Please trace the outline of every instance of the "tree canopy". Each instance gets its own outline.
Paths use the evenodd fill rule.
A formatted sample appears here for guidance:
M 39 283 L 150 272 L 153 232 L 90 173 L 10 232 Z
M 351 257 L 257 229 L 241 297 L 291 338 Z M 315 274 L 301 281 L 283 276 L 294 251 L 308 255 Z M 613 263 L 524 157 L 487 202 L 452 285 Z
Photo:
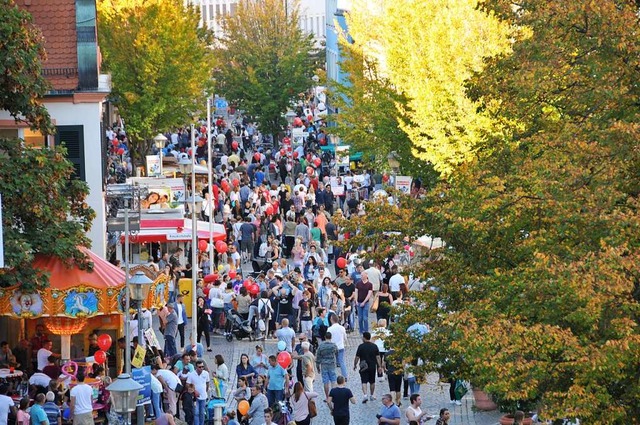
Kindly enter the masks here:
M 45 57 L 42 34 L 32 23 L 32 19 L 29 13 L 18 8 L 12 0 L 0 0 L 0 56 L 0 108 L 9 112 L 16 120 L 26 122 L 34 129 L 40 130 L 44 134 L 50 134 L 52 129 L 48 112 L 42 103 L 42 99 L 48 90 L 49 84 L 42 75 L 42 61 Z
M 394 103 L 398 111 L 391 115 L 397 118 L 402 129 L 413 143 L 412 152 L 414 156 L 430 163 L 441 173 L 450 174 L 455 166 L 473 158 L 477 150 L 486 147 L 488 135 L 501 131 L 500 125 L 483 112 L 478 101 L 468 96 L 466 85 L 474 73 L 482 71 L 486 59 L 508 53 L 512 29 L 494 15 L 484 11 L 477 0 L 432 0 L 428 1 L 406 0 L 372 2 L 364 0 L 354 0 L 347 19 L 349 34 L 366 56 L 376 58 L 380 68 L 377 72 L 389 80 L 385 85 L 398 92 Z M 370 75 L 364 78 L 376 78 Z
M 135 162 L 143 161 L 150 148 L 150 139 L 159 132 L 191 121 L 193 115 L 205 110 L 207 95 L 210 91 L 213 54 L 209 46 L 212 42 L 212 35 L 207 29 L 199 27 L 199 11 L 194 7 L 180 0 L 151 0 L 143 2 L 126 0 L 99 0 L 98 5 L 99 40 L 104 59 L 104 65 L 111 74 L 113 83 L 112 98 L 125 122 L 131 144 L 130 148 Z
M 48 285 L 47 275 L 30 267 L 35 254 L 53 255 L 87 269 L 93 265 L 77 246 L 91 246 L 86 234 L 90 227 L 95 214 L 85 201 L 88 191 L 86 183 L 71 178 L 74 171 L 73 165 L 66 159 L 64 147 L 33 149 L 24 146 L 24 141 L 17 139 L 0 139 L 0 192 L 3 196 L 3 225 L 5 268 L 0 270 L 0 288 L 20 284 L 26 290 Z M 49 85 L 41 75 L 42 63 L 44 56 L 43 40 L 38 30 L 32 26 L 30 14 L 16 8 L 13 2 L 4 0 L 0 4 L 0 108 L 7 110 L 17 119 L 46 134 L 50 134 L 53 130 L 49 115 L 41 101 Z
M 640 41 L 637 36 L 638 8 L 637 2 L 590 2 L 558 0 L 513 3 L 506 0 L 492 0 L 477 9 L 519 31 L 514 32 L 509 51 L 489 58 L 464 81 L 466 97 L 490 124 L 480 147 L 462 163 L 453 162 L 448 176 L 421 201 L 413 202 L 408 220 L 415 228 L 408 235 L 426 233 L 445 239 L 448 248 L 422 264 L 422 275 L 431 279 L 426 290 L 413 293 L 413 304 L 401 307 L 389 345 L 397 349 L 396 361 L 423 358 L 424 368 L 470 380 L 509 408 L 536 408 L 543 419 L 578 418 L 585 423 L 612 424 L 636 423 L 640 415 L 640 276 L 636 268 L 640 252 L 640 221 L 638 217 L 639 113 Z M 446 45 L 467 27 L 452 25 L 448 36 L 433 33 L 429 43 Z M 405 334 L 408 326 L 416 322 L 429 323 L 432 332 L 422 336 Z M 412 28 L 416 40 L 425 40 L 427 30 L 406 23 L 396 28 Z M 398 229 L 397 222 L 380 220 L 379 231 Z M 427 78 L 414 78 L 416 94 L 430 84 Z M 377 239 L 378 250 L 386 247 Z
M 216 87 L 216 91 L 253 117 L 264 134 L 277 134 L 286 123 L 283 115 L 300 93 L 303 93 L 313 85 L 312 77 L 314 72 L 312 52 L 313 46 L 312 38 L 303 34 L 299 27 L 297 7 L 285 9 L 285 2 L 278 0 L 240 0 L 235 14 L 224 17 L 221 21 L 223 35 L 217 40 L 215 49 L 216 65 L 214 72 Z

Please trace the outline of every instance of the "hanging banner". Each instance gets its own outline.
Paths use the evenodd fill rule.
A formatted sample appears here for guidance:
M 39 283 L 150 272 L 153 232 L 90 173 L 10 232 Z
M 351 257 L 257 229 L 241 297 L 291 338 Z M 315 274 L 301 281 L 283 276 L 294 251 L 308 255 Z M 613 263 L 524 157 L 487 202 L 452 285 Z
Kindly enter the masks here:
M 139 391 L 137 402 L 138 406 L 144 405 L 151 404 L 151 366 L 146 366 L 141 368 L 132 368 L 132 379 L 144 387 Z
M 158 175 L 160 172 L 160 164 L 159 155 L 147 155 L 146 158 L 146 175 L 150 177 Z
M 136 348 L 134 354 L 134 355 L 131 361 L 131 365 L 135 368 L 139 368 L 143 366 L 145 358 L 146 352 L 146 348 L 141 344 L 139 344 Z
M 408 176 L 396 176 L 395 179 L 395 189 L 400 191 L 403 193 L 408 195 L 410 192 L 412 180 L 412 177 Z

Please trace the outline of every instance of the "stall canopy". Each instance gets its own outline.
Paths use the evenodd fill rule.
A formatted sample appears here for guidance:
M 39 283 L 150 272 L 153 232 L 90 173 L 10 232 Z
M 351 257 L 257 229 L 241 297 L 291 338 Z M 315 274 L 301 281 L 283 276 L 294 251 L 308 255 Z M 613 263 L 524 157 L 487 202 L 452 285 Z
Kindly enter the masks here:
M 21 318 L 56 317 L 79 318 L 87 318 L 95 316 L 122 313 L 118 306 L 125 280 L 125 276 L 123 271 L 82 246 L 80 250 L 87 254 L 93 263 L 93 268 L 89 270 L 82 270 L 74 264 L 57 257 L 37 254 L 32 264 L 33 268 L 41 270 L 49 275 L 50 284 L 47 288 L 24 292 L 20 286 L 0 289 L 0 314 Z
M 176 218 L 168 219 L 146 219 L 142 218 L 140 225 L 140 231 L 130 237 L 130 243 L 160 243 L 172 241 L 192 241 L 192 223 L 191 219 Z M 198 240 L 202 240 L 209 241 L 209 223 L 204 221 L 197 221 L 197 236 Z M 214 222 L 212 231 L 214 241 L 222 240 L 226 240 L 226 233 L 223 225 Z M 120 239 L 124 242 L 124 234 Z

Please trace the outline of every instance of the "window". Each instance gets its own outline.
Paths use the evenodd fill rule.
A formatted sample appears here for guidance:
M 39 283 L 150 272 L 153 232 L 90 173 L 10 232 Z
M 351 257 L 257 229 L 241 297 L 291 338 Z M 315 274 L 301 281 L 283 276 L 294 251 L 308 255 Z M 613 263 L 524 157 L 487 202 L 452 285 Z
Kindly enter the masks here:
M 34 148 L 42 148 L 46 146 L 46 139 L 44 135 L 38 131 L 33 131 L 28 128 L 24 129 L 23 137 L 26 146 Z
M 73 165 L 75 169 L 73 177 L 81 180 L 85 180 L 84 142 L 84 130 L 82 125 L 77 125 L 73 126 L 57 126 L 57 131 L 55 137 L 55 146 L 64 145 L 67 150 L 67 158 Z
M 214 8 L 213 4 L 210 4 L 209 7 L 209 13 L 208 20 L 213 20 L 215 15 L 214 14 Z
M 227 14 L 227 6 L 228 5 L 224 4 L 222 6 L 222 14 L 225 15 Z
M 206 7 L 204 4 L 201 8 L 201 17 L 203 22 L 207 21 L 206 20 Z
M 232 3 L 229 5 L 230 11 L 230 16 L 235 16 L 237 7 L 237 5 L 236 3 Z

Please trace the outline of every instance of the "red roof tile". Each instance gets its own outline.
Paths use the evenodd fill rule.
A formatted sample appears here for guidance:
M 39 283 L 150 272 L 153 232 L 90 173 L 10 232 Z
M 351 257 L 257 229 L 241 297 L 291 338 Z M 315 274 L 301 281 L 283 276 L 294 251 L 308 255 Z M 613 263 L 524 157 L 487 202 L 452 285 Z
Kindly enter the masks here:
M 75 0 L 15 0 L 18 6 L 32 14 L 34 24 L 39 27 L 45 40 L 45 47 L 47 54 L 47 58 L 43 65 L 46 78 L 50 81 L 53 90 L 72 90 L 78 87 L 78 77 L 77 70 L 78 64 L 77 57 Z

